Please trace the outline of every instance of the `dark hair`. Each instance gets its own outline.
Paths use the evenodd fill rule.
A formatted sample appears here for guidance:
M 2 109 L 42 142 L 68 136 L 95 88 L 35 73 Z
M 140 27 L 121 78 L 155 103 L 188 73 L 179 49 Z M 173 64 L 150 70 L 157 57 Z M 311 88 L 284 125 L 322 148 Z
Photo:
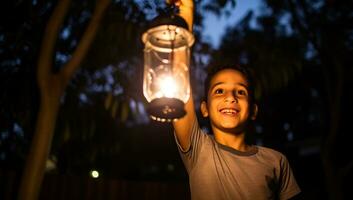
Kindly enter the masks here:
M 240 65 L 230 65 L 232 66 L 224 65 L 226 66 L 215 67 L 211 67 L 209 68 L 207 76 L 204 83 L 204 96 L 203 100 L 206 102 L 207 102 L 208 96 L 208 92 L 210 88 L 210 84 L 211 80 L 219 71 L 227 69 L 232 69 L 237 71 L 241 73 L 246 80 L 248 84 L 249 99 L 249 103 L 251 107 L 252 108 L 256 102 L 255 99 L 255 86 L 254 79 L 252 71 L 250 71 L 249 67 L 245 67 Z

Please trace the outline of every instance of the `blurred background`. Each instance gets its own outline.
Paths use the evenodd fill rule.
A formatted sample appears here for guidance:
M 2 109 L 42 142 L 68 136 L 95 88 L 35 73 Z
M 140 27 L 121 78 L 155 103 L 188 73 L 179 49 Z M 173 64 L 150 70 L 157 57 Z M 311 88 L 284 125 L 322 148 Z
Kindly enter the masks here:
M 350 150 L 352 129 L 350 125 L 353 97 L 353 1 L 323 0 L 195 0 L 195 33 L 196 41 L 192 50 L 191 81 L 197 106 L 203 95 L 203 81 L 209 68 L 213 66 L 232 63 L 239 63 L 249 67 L 256 75 L 257 97 L 259 105 L 259 116 L 249 134 L 249 141 L 278 150 L 287 156 L 303 193 L 303 199 L 351 199 L 353 156 Z M 147 103 L 142 93 L 143 59 L 143 45 L 141 37 L 149 21 L 165 8 L 165 0 L 113 0 L 105 12 L 94 40 L 78 69 L 59 98 L 60 106 L 57 112 L 55 128 L 39 199 L 190 199 L 187 174 L 179 156 L 170 124 L 151 121 L 145 111 Z M 40 105 L 40 92 L 37 85 L 37 66 L 46 26 L 58 0 L 15 0 L 2 2 L 0 10 L 0 199 L 15 199 L 34 133 Z M 96 4 L 91 0 L 77 0 L 71 2 L 68 12 L 61 27 L 51 56 L 53 60 L 51 70 L 53 74 L 59 72 L 71 58 L 90 20 Z M 201 125 L 207 129 L 207 122 L 197 110 Z

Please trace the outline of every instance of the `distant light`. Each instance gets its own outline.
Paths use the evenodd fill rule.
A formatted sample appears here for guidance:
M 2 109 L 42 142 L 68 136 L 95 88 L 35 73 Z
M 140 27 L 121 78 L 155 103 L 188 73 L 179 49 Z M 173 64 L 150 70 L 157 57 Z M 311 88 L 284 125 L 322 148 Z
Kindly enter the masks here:
M 91 177 L 94 178 L 98 178 L 99 176 L 99 172 L 95 170 L 92 170 L 91 173 Z
M 53 155 L 50 155 L 50 156 L 46 161 L 45 171 L 50 172 L 48 171 L 52 171 L 56 169 L 57 158 Z

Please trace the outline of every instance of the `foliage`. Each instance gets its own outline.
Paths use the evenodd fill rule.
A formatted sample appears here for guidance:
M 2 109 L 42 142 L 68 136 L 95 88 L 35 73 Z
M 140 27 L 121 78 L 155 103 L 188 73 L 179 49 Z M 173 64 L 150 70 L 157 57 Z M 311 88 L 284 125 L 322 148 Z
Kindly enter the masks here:
M 289 81 L 295 79 L 297 74 L 300 73 L 302 66 L 302 62 L 305 52 L 303 41 L 302 43 L 296 35 L 288 35 L 284 30 L 279 28 L 278 20 L 272 16 L 261 16 L 257 18 L 258 22 L 258 27 L 255 29 L 250 27 L 251 20 L 253 20 L 253 13 L 249 12 L 240 22 L 233 27 L 227 29 L 220 46 L 219 49 L 214 51 L 209 67 L 217 65 L 231 65 L 235 63 L 238 63 L 249 66 L 254 72 L 258 81 L 257 86 L 257 93 L 256 95 L 258 99 L 261 97 L 261 93 L 267 94 L 271 92 L 279 90 L 288 85 Z
M 70 162 L 76 160 L 95 162 L 93 158 L 87 158 L 71 153 L 77 149 L 71 147 L 74 141 L 82 145 L 87 145 L 84 150 L 90 149 L 94 152 L 104 152 L 108 155 L 114 155 L 116 145 L 122 142 L 119 130 L 125 129 L 130 130 L 132 124 L 146 123 L 148 120 L 143 108 L 144 100 L 141 93 L 142 77 L 142 43 L 140 37 L 148 21 L 157 15 L 159 11 L 164 9 L 165 5 L 162 0 L 140 1 L 124 1 L 113 1 L 106 14 L 94 43 L 79 70 L 71 81 L 62 98 L 55 136 L 52 146 L 53 155 L 61 152 L 72 152 L 60 157 L 59 162 Z M 0 101 L 1 115 L 0 132 L 2 136 L 0 143 L 1 161 L 9 166 L 21 166 L 33 134 L 39 102 L 39 96 L 36 81 L 36 66 L 45 26 L 55 6 L 57 1 L 42 1 L 9 1 L 1 5 L 0 46 L 0 82 L 1 92 Z M 70 57 L 78 43 L 92 14 L 95 3 L 93 0 L 80 0 L 71 2 L 69 13 L 60 31 L 55 50 L 53 72 L 57 72 Z M 195 24 L 195 35 L 200 36 L 202 29 L 202 16 L 205 10 L 216 12 L 226 5 L 225 1 L 211 1 L 202 4 L 202 8 L 197 9 Z M 205 43 L 198 41 L 194 49 L 201 49 L 203 54 L 207 54 L 208 49 Z M 100 136 L 102 131 L 107 133 L 101 143 L 95 143 Z M 82 167 L 81 164 L 67 166 L 67 171 L 71 167 Z M 15 125 L 21 129 L 14 129 Z M 197 6 L 202 1 L 197 1 Z M 230 1 L 234 6 L 234 1 Z

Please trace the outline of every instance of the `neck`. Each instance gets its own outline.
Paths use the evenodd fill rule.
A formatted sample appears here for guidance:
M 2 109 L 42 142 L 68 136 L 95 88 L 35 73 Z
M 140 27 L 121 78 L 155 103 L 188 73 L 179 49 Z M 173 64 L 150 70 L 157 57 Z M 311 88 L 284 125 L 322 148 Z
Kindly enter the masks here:
M 238 134 L 226 133 L 218 131 L 216 131 L 215 133 L 214 131 L 215 139 L 216 141 L 221 144 L 232 148 L 237 150 L 245 152 L 249 150 L 250 146 L 251 145 L 247 145 L 245 141 L 245 133 Z

